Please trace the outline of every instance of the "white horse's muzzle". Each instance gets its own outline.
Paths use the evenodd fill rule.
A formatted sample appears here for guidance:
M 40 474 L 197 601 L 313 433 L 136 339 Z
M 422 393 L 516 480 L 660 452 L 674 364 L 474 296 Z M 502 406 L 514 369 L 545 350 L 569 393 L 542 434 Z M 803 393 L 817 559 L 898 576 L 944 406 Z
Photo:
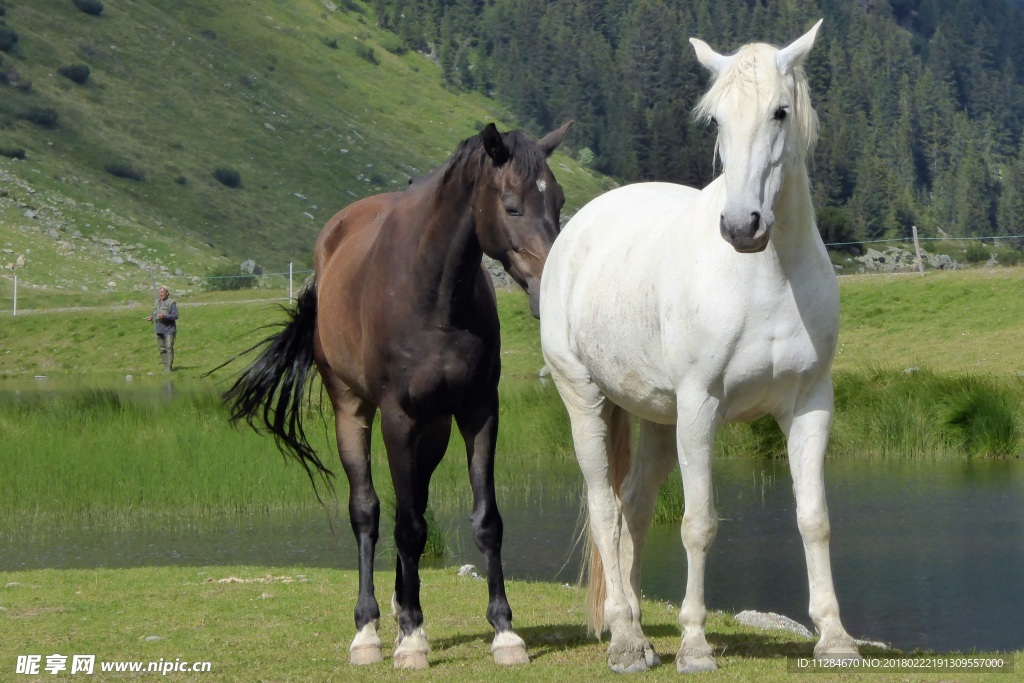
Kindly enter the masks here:
M 723 238 L 739 253 L 754 253 L 762 251 L 767 247 L 771 229 L 771 219 L 758 210 L 751 211 L 723 212 L 720 219 L 720 231 Z

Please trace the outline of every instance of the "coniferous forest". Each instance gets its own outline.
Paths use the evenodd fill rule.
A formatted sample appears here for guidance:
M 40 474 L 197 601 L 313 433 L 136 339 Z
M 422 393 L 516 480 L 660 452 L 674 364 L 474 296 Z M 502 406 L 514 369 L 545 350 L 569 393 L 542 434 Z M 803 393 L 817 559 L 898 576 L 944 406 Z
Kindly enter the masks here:
M 909 236 L 913 224 L 926 236 L 1024 235 L 1024 3 L 1020 0 L 373 0 L 380 25 L 400 35 L 408 47 L 432 55 L 443 66 L 445 79 L 451 88 L 479 90 L 508 105 L 530 129 L 547 130 L 569 118 L 578 121 L 572 135 L 573 154 L 594 168 L 626 181 L 653 179 L 703 186 L 713 178 L 713 132 L 692 119 L 691 111 L 707 85 L 707 76 L 694 57 L 687 38 L 698 36 L 725 54 L 748 42 L 790 43 L 820 17 L 825 20 L 807 68 L 822 133 L 811 166 L 820 229 L 827 243 Z

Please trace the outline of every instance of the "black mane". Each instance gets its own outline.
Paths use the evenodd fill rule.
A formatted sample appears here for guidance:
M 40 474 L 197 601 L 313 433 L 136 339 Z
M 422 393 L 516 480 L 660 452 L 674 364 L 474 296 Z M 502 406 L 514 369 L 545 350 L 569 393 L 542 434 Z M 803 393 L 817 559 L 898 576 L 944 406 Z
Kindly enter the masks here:
M 510 156 L 506 164 L 511 164 L 511 170 L 526 183 L 533 182 L 547 164 L 547 157 L 539 145 L 520 129 L 500 134 Z M 458 173 L 464 182 L 477 177 L 483 170 L 485 163 L 492 163 L 484 150 L 482 136 L 478 134 L 460 142 L 450 159 L 440 168 L 442 172 L 437 190 L 441 191 L 448 183 L 453 175 Z

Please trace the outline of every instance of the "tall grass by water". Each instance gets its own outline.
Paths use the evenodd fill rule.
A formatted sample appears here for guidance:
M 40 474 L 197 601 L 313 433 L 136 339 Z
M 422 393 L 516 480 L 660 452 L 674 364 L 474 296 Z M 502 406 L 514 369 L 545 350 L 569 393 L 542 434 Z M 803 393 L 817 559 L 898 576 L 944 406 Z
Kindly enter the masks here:
M 271 438 L 229 425 L 218 391 L 208 386 L 177 387 L 170 383 L 124 389 L 0 390 L 0 430 L 4 435 L 4 457 L 0 459 L 0 525 L 14 532 L 96 524 L 115 527 L 318 509 L 319 505 L 303 469 L 282 460 Z M 830 457 L 941 460 L 1020 456 L 1024 449 L 1024 381 L 878 369 L 836 377 L 837 408 L 829 451 Z M 503 389 L 497 452 L 496 485 L 501 500 L 525 500 L 537 496 L 580 497 L 583 485 L 573 455 L 568 423 L 556 392 L 537 383 Z M 431 511 L 448 516 L 472 509 L 463 442 L 455 429 L 447 456 L 436 472 L 431 487 Z M 723 429 L 715 448 L 719 457 L 785 458 L 784 438 L 770 419 Z M 314 390 L 307 422 L 314 444 L 329 462 L 337 463 L 329 407 L 319 405 L 319 394 Z M 393 495 L 383 444 L 376 428 L 372 441 L 375 480 L 383 499 Z M 683 507 L 676 473 L 665 486 L 657 518 L 677 520 Z M 348 483 L 339 475 L 331 487 L 319 486 L 329 512 L 345 510 Z
M 319 505 L 304 470 L 281 458 L 272 438 L 230 425 L 218 391 L 207 386 L 177 387 L 171 383 L 118 389 L 68 388 L 0 391 L 0 431 L 4 436 L 4 457 L 0 459 L 0 524 L 11 532 L 97 524 L 114 527 L 317 509 Z M 503 401 L 496 484 L 501 495 L 530 495 L 544 479 L 572 477 L 574 466 L 566 427 L 559 438 L 563 420 L 556 394 L 538 389 L 511 391 Z M 464 444 L 455 429 L 448 453 L 432 482 L 432 510 L 445 513 L 470 509 L 471 503 Z M 308 432 L 327 463 L 338 463 L 329 406 L 320 406 L 320 394 L 314 390 L 306 418 Z M 375 428 L 372 443 L 375 482 L 383 497 L 393 496 L 380 430 Z M 338 474 L 330 485 L 317 483 L 329 511 L 345 510 L 348 485 L 338 466 L 331 466 Z

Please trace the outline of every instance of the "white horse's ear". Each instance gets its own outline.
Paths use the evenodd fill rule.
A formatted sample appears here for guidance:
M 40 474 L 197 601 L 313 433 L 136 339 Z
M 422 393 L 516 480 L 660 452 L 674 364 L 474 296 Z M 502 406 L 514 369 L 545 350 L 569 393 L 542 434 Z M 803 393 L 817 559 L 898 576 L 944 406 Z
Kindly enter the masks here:
M 780 50 L 777 55 L 777 62 L 780 69 L 785 73 L 791 72 L 794 67 L 802 64 L 807 55 L 810 51 L 814 43 L 816 35 L 824 19 L 819 19 L 817 23 L 805 34 L 786 47 Z
M 732 60 L 732 57 L 722 55 L 717 53 L 705 42 L 697 38 L 690 38 L 689 42 L 693 45 L 698 61 L 717 76 L 727 67 Z

